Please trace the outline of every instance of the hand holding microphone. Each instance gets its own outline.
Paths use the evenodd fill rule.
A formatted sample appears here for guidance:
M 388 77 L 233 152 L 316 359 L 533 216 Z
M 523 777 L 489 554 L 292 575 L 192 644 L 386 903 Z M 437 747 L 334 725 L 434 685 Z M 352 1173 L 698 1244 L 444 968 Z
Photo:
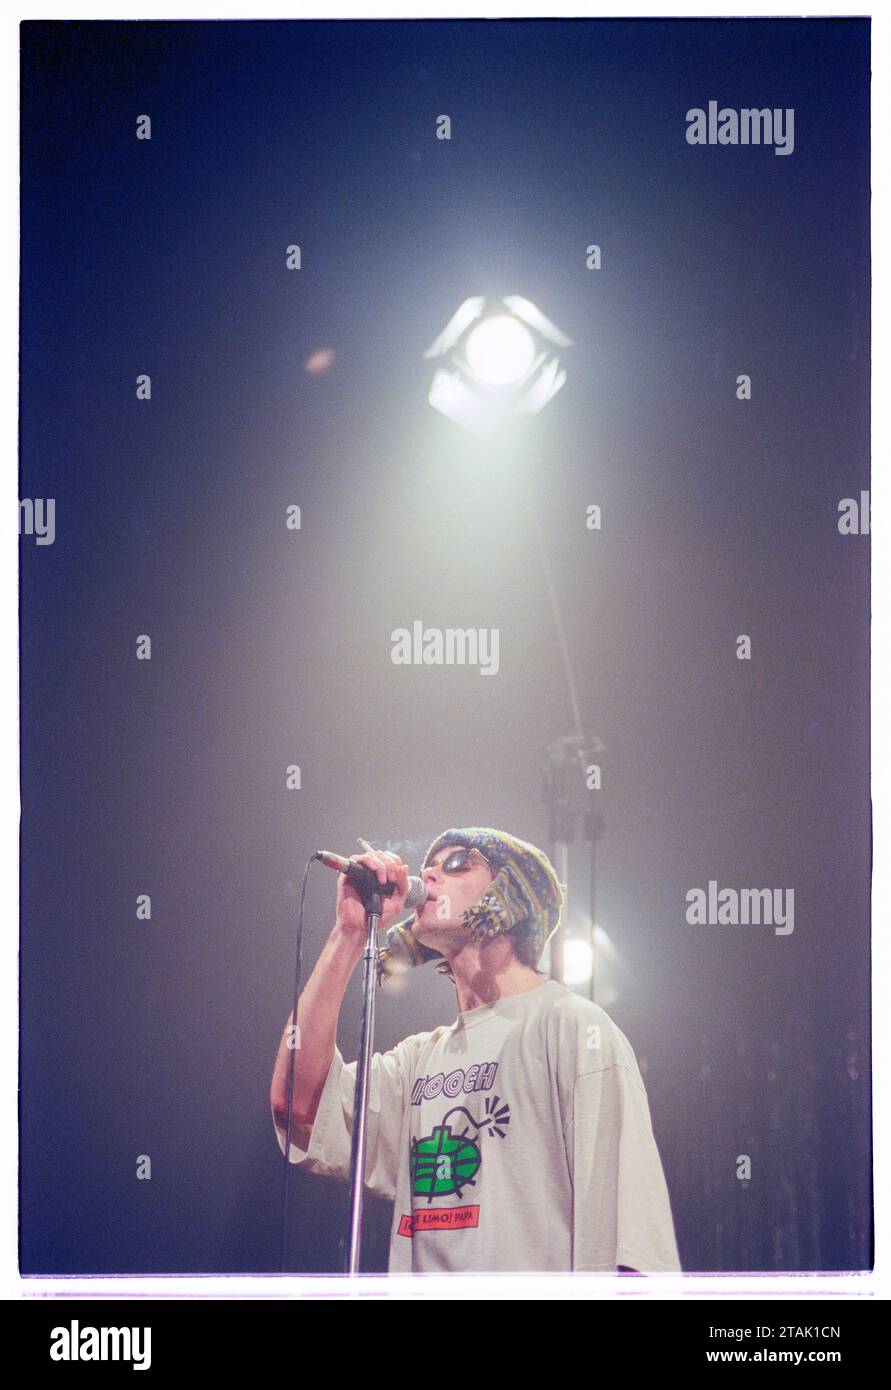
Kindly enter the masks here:
M 328 867 L 339 870 L 335 914 L 336 926 L 348 933 L 365 931 L 366 917 L 360 889 L 373 885 L 381 895 L 384 904 L 379 926 L 385 928 L 398 918 L 422 904 L 430 896 L 421 879 L 409 875 L 408 867 L 395 853 L 374 849 L 366 841 L 359 839 L 364 852 L 347 858 L 324 851 L 316 851 L 316 857 Z

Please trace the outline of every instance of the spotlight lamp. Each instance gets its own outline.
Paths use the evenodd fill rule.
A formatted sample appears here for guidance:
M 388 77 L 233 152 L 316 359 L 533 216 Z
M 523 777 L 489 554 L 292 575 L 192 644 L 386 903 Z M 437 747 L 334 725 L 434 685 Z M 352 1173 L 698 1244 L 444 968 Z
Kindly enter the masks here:
M 519 295 L 498 298 L 473 297 L 465 300 L 423 356 L 436 364 L 428 398 L 430 405 L 466 429 L 483 437 L 493 435 L 510 418 L 535 416 L 558 393 L 567 378 L 556 351 L 572 346 L 572 341 L 529 300 Z

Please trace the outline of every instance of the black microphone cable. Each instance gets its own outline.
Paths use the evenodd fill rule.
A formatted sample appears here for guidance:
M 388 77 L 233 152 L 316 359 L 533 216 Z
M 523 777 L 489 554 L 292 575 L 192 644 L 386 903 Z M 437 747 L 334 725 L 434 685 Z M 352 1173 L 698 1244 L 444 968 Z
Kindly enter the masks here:
M 308 876 L 311 865 L 318 860 L 315 854 L 307 860 L 303 873 L 299 902 L 296 941 L 296 957 L 294 987 L 294 1001 L 290 1027 L 294 1030 L 290 1040 L 292 1044 L 288 1077 L 288 1111 L 284 1155 L 284 1170 L 282 1198 L 281 1247 L 280 1265 L 281 1272 L 285 1273 L 288 1214 L 288 1202 L 290 1162 L 290 1152 L 293 1118 L 293 1102 L 296 1054 L 300 1041 L 297 1020 L 300 987 L 304 906 Z

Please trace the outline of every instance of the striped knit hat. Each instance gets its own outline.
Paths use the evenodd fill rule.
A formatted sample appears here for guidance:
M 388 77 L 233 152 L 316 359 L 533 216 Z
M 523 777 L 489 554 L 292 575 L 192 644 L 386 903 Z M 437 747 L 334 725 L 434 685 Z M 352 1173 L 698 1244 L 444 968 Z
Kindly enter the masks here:
M 488 826 L 447 830 L 434 841 L 423 860 L 423 867 L 428 867 L 433 856 L 445 847 L 472 847 L 484 855 L 493 869 L 494 877 L 479 901 L 466 909 L 462 916 L 462 923 L 472 940 L 484 941 L 506 932 L 531 938 L 535 960 L 539 958 L 547 941 L 558 925 L 565 892 L 546 854 L 529 843 Z M 384 972 L 394 964 L 416 966 L 431 960 L 438 960 L 437 970 L 450 974 L 449 966 L 440 953 L 422 944 L 413 934 L 409 923 L 389 927 L 386 946 L 379 953 Z

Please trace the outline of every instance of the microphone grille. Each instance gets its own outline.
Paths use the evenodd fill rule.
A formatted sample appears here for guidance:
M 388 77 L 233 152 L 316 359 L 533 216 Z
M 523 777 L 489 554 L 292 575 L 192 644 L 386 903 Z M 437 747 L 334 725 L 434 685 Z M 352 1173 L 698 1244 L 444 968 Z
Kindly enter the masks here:
M 404 907 L 406 913 L 412 912 L 429 898 L 429 894 L 426 886 L 420 878 L 412 875 L 408 879 L 408 884 Z

